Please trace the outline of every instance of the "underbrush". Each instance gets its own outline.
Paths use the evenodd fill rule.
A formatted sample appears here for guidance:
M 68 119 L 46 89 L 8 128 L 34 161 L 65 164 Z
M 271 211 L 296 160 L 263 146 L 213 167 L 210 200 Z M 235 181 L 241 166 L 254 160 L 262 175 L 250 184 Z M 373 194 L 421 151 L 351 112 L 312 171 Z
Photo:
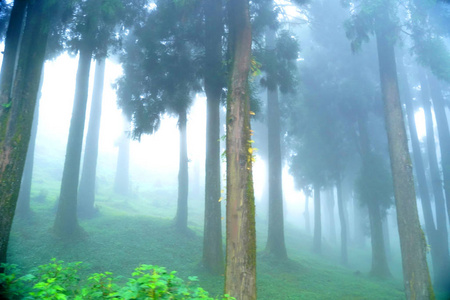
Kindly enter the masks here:
M 215 300 L 206 291 L 197 285 L 198 277 L 189 277 L 187 283 L 177 276 L 175 271 L 168 273 L 165 268 L 151 265 L 141 265 L 134 270 L 131 277 L 124 284 L 120 284 L 120 277 L 114 277 L 112 272 L 94 273 L 84 278 L 79 275 L 79 271 L 83 266 L 81 262 L 71 263 L 66 263 L 52 259 L 50 263 L 43 265 L 31 270 L 28 274 L 20 276 L 16 265 L 1 264 L 6 272 L 0 274 L 0 295 L 9 299 L 68 299 L 81 300 L 114 299 L 203 299 Z M 220 300 L 230 300 L 235 299 L 225 294 Z

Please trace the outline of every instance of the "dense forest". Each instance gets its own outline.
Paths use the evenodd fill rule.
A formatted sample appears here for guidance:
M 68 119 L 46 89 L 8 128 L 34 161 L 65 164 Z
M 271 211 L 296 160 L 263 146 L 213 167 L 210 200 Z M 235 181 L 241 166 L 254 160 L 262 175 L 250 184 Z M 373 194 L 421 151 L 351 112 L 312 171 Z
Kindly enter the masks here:
M 2 53 L 0 77 L 0 299 L 443 299 L 450 299 L 450 0 L 0 0 L 0 34 Z

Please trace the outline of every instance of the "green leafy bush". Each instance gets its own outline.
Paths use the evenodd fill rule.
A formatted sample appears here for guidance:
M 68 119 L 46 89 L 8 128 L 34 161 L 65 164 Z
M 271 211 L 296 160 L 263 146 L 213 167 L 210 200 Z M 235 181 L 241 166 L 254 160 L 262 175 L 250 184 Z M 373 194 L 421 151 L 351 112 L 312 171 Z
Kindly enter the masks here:
M 49 264 L 42 265 L 25 275 L 21 276 L 16 265 L 2 264 L 5 272 L 0 274 L 1 295 L 9 299 L 66 299 L 83 300 L 108 299 L 212 299 L 206 291 L 198 286 L 198 277 L 189 277 L 187 283 L 177 276 L 175 271 L 168 273 L 165 268 L 151 265 L 142 265 L 136 268 L 124 286 L 118 285 L 118 279 L 109 272 L 92 274 L 85 279 L 80 278 L 79 272 L 82 267 L 82 262 L 66 263 L 52 259 Z M 235 299 L 225 294 L 220 300 L 230 300 Z

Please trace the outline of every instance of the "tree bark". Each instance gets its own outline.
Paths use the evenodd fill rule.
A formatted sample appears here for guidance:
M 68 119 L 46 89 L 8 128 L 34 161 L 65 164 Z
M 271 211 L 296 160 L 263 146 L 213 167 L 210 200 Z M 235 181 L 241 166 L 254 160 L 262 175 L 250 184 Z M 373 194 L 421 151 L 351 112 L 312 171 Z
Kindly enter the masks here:
M 96 173 L 98 153 L 98 146 L 100 131 L 100 127 L 102 104 L 103 88 L 104 84 L 105 62 L 105 58 L 101 58 L 97 60 L 94 81 L 92 100 L 89 121 L 89 125 L 86 138 L 86 143 L 84 153 L 83 167 L 80 182 L 78 193 L 78 213 L 84 217 L 91 217 L 95 215 L 97 211 L 94 205 L 95 201 L 96 179 Z
M 175 220 L 175 226 L 178 231 L 183 232 L 187 231 L 188 209 L 188 167 L 187 144 L 187 135 L 186 131 L 187 119 L 187 114 L 185 110 L 181 112 L 180 111 L 179 116 L 178 124 L 180 135 L 180 156 L 179 163 L 178 186 L 178 199 L 177 210 Z
M 220 154 L 220 97 L 222 90 L 222 37 L 223 33 L 222 10 L 222 1 L 210 1 L 206 0 L 204 3 L 205 9 L 205 55 L 207 72 L 205 74 L 205 91 L 207 99 L 206 150 L 205 173 L 205 205 L 203 247 L 203 251 L 202 262 L 206 269 L 213 274 L 222 274 L 224 270 L 224 262 L 222 242 L 221 205 L 220 201 L 221 193 Z
M 445 109 L 444 99 L 442 93 L 442 89 L 439 82 L 435 76 L 429 76 L 430 84 L 430 88 L 431 94 L 435 115 L 437 125 L 438 129 L 439 143 L 441 156 L 441 164 L 443 176 L 444 184 L 444 188 L 446 201 L 447 211 L 447 218 L 450 225 L 450 150 L 450 132 L 446 114 Z
M 337 180 L 336 182 L 338 207 L 340 223 L 341 231 L 341 263 L 344 265 L 348 265 L 348 245 L 347 247 L 348 241 L 347 222 L 346 218 L 345 207 L 342 190 L 341 176 L 339 175 Z
M 89 79 L 92 51 L 89 47 L 83 47 L 80 51 L 76 81 L 76 85 L 74 101 L 68 139 L 60 193 L 56 217 L 54 223 L 54 231 L 57 236 L 66 238 L 79 235 L 82 231 L 78 223 L 77 214 L 77 194 L 79 179 L 80 164 L 87 102 L 89 83 Z
M 41 74 L 45 57 L 45 52 L 51 18 L 42 8 L 46 4 L 51 11 L 52 7 L 46 0 L 41 0 L 29 5 L 22 43 L 14 83 L 11 100 L 11 105 L 0 118 L 0 128 L 4 133 L 0 138 L 0 238 L 0 264 L 5 262 L 10 231 L 15 210 L 29 141 Z
M 319 253 L 321 253 L 321 242 L 322 238 L 321 219 L 321 205 L 320 190 L 320 186 L 318 183 L 314 183 L 314 229 L 313 248 L 314 252 Z
M 446 276 L 448 276 L 448 270 L 450 270 L 450 265 L 448 241 L 448 235 L 446 217 L 446 208 L 441 177 L 438 164 L 434 134 L 433 122 L 431 109 L 430 94 L 428 86 L 428 82 L 426 76 L 423 72 L 419 73 L 421 87 L 422 105 L 424 111 L 426 128 L 426 136 L 427 150 L 430 167 L 431 181 L 434 197 L 436 220 L 434 244 L 430 237 L 434 279 L 434 286 L 437 287 L 442 288 L 444 284 Z
M 266 246 L 266 251 L 277 258 L 282 259 L 287 259 L 287 253 L 285 245 L 284 230 L 283 200 L 282 185 L 282 170 L 281 147 L 281 140 L 280 115 L 278 91 L 278 87 L 276 84 L 275 87 L 267 89 L 267 113 L 268 143 L 268 174 L 269 178 L 268 182 L 269 194 L 268 223 L 268 238 Z M 272 29 L 266 30 L 266 47 L 275 59 L 276 32 Z
M 22 34 L 23 22 L 25 15 L 26 7 L 29 0 L 15 0 L 12 9 L 5 40 L 5 46 L 0 76 L 0 118 L 5 108 L 3 106 L 9 104 L 13 86 L 12 88 L 19 49 L 20 41 Z
M 426 235 L 431 246 L 431 253 L 433 268 L 434 272 L 439 269 L 438 263 L 439 259 L 439 241 L 437 238 L 437 232 L 433 215 L 431 202 L 422 155 L 420 144 L 418 137 L 415 119 L 415 109 L 410 90 L 408 78 L 402 62 L 397 65 L 399 66 L 400 82 L 403 87 L 402 90 L 404 96 L 403 99 L 406 109 L 406 114 L 410 135 L 415 172 L 421 201 L 421 205 L 424 218 Z
M 35 146 L 38 126 L 39 112 L 39 104 L 41 95 L 41 91 L 43 82 L 43 72 L 44 68 L 42 68 L 42 72 L 41 74 L 38 93 L 36 101 L 36 106 L 34 112 L 29 144 L 26 157 L 25 164 L 22 176 L 21 185 L 18 198 L 16 210 L 16 215 L 23 217 L 28 217 L 31 213 L 30 203 L 33 168 L 34 162 Z
M 251 300 L 256 299 L 256 250 L 255 209 L 252 170 L 253 151 L 251 141 L 249 87 L 248 79 L 251 59 L 251 47 L 252 39 L 248 0 L 229 0 L 228 4 L 229 36 L 231 65 L 227 103 L 227 116 L 226 121 L 227 133 L 226 138 L 227 150 L 227 192 L 226 215 L 226 255 L 225 292 L 239 300 Z
M 130 149 L 130 137 L 128 136 L 130 131 L 130 121 L 128 117 L 124 116 L 123 118 L 124 126 L 123 132 L 119 138 L 118 145 L 118 156 L 117 161 L 115 178 L 114 185 L 114 192 L 123 195 L 128 195 L 130 182 L 129 181 L 129 171 Z
M 397 212 L 398 225 L 401 248 L 405 291 L 407 299 L 430 299 L 434 297 L 426 257 L 426 241 L 419 222 L 412 170 L 412 164 L 408 150 L 407 139 L 399 97 L 393 41 L 389 40 L 387 32 L 377 31 L 376 34 L 381 86 L 383 99 L 392 171 Z

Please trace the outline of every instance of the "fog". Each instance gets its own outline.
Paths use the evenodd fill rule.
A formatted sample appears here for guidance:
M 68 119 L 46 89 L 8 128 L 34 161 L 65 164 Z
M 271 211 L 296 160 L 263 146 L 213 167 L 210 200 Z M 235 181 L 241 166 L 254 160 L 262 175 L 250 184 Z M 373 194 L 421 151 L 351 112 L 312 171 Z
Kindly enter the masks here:
M 450 294 L 450 119 L 450 82 L 449 3 L 445 0 L 425 5 L 419 1 L 230 0 L 225 3 L 210 1 L 147 0 L 25 1 L 0 1 L 0 35 L 2 43 L 0 96 L 0 297 L 10 298 L 119 299 L 163 298 L 180 299 L 383 299 L 434 299 L 447 299 Z

